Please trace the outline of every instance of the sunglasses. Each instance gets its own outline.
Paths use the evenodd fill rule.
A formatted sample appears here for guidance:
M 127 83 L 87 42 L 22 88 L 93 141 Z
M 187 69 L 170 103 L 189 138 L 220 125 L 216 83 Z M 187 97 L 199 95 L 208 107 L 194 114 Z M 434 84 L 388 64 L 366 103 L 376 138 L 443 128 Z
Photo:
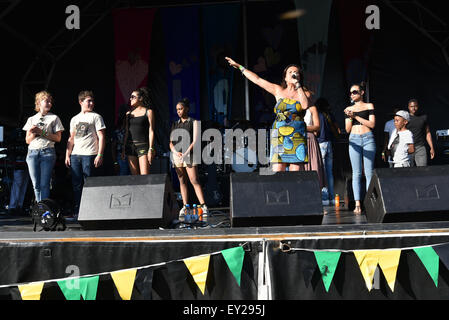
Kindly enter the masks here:
M 44 121 L 44 117 L 41 117 L 39 120 L 39 124 L 38 122 L 37 126 L 41 127 L 45 126 L 45 123 L 42 121 Z
M 351 91 L 350 94 L 353 95 L 359 95 L 360 93 L 360 91 L 354 90 L 355 91 Z

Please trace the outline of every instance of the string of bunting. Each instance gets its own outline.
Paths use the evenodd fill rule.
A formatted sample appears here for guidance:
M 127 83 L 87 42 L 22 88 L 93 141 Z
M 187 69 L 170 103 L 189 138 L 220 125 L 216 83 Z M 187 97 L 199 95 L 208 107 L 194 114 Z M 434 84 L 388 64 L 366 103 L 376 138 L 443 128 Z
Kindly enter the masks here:
M 210 257 L 216 255 L 221 254 L 239 286 L 241 282 L 241 276 L 245 252 L 244 247 L 240 246 L 217 252 L 161 263 L 139 267 L 76 277 L 49 280 L 29 283 L 5 285 L 0 286 L 0 288 L 18 287 L 22 300 L 40 300 L 42 291 L 45 283 L 56 282 L 67 300 L 81 300 L 81 296 L 84 300 L 96 300 L 97 294 L 97 290 L 100 276 L 110 274 L 113 281 L 122 300 L 131 300 L 131 296 L 136 279 L 137 271 L 158 267 L 174 262 L 183 261 L 203 295 L 205 294 L 206 281 L 209 269 Z
M 291 248 L 284 243 L 281 243 L 281 248 L 283 252 L 296 251 L 308 251 L 314 253 L 316 264 L 305 263 L 303 272 L 306 283 L 311 279 L 316 267 L 318 267 L 326 292 L 328 292 L 342 253 L 353 253 L 356 259 L 368 290 L 372 291 L 375 271 L 379 265 L 383 273 L 390 289 L 394 293 L 397 271 L 402 251 L 413 250 L 423 264 L 436 287 L 438 287 L 439 265 L 440 259 L 449 270 L 449 243 L 418 247 L 404 248 L 398 249 L 394 248 L 390 249 L 374 250 L 315 250 L 299 248 Z

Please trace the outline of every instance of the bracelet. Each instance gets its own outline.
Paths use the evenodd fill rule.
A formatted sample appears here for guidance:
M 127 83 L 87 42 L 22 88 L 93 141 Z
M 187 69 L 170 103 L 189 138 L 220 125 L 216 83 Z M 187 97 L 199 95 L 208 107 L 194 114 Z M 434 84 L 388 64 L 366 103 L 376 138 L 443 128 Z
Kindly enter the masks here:
M 247 69 L 243 66 L 241 65 L 240 64 L 239 69 L 243 75 L 243 72 Z
M 103 154 L 99 153 L 99 154 L 96 155 L 102 157 L 103 157 Z
M 46 137 L 47 133 L 45 129 L 42 129 L 42 131 L 41 136 Z

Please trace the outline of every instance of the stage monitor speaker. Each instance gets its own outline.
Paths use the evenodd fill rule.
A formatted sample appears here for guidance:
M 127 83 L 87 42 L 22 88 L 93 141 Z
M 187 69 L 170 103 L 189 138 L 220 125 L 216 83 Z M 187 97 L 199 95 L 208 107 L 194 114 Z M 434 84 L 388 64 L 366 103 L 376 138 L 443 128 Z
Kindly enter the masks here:
M 113 229 L 117 230 L 124 229 L 143 229 L 163 227 L 167 227 L 172 221 L 178 217 L 178 207 L 170 181 L 167 174 L 151 174 L 151 175 L 87 177 L 82 193 L 79 216 L 78 220 L 82 227 L 86 229 Z
M 449 166 L 428 166 L 426 167 L 398 168 L 389 168 L 375 169 L 364 202 L 366 213 L 368 223 L 441 221 L 449 220 Z
M 261 175 L 257 172 L 247 173 L 232 173 L 230 179 L 230 190 L 231 226 L 236 227 L 259 226 L 283 226 L 313 224 L 321 224 L 323 216 L 323 209 L 319 184 L 318 175 L 314 170 L 309 172 L 281 172 L 271 175 Z

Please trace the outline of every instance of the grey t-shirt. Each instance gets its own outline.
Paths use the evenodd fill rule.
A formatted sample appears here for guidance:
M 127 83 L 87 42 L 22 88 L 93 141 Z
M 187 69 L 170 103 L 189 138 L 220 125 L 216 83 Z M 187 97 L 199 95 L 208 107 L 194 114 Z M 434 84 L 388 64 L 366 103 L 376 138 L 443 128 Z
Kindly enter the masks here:
M 100 115 L 94 112 L 83 113 L 82 112 L 72 118 L 70 124 L 70 131 L 71 133 L 75 132 L 74 145 L 72 153 L 74 155 L 96 155 L 98 152 L 98 138 L 97 131 L 101 130 L 106 129 L 103 119 Z
M 44 117 L 39 111 L 35 116 L 29 117 L 25 125 L 22 129 L 26 132 L 34 126 L 36 126 L 50 133 L 54 134 L 60 131 L 65 131 L 61 121 L 58 116 L 54 114 L 49 112 Z M 28 149 L 35 150 L 49 148 L 54 148 L 55 142 L 54 142 L 42 136 L 38 136 L 30 142 Z

